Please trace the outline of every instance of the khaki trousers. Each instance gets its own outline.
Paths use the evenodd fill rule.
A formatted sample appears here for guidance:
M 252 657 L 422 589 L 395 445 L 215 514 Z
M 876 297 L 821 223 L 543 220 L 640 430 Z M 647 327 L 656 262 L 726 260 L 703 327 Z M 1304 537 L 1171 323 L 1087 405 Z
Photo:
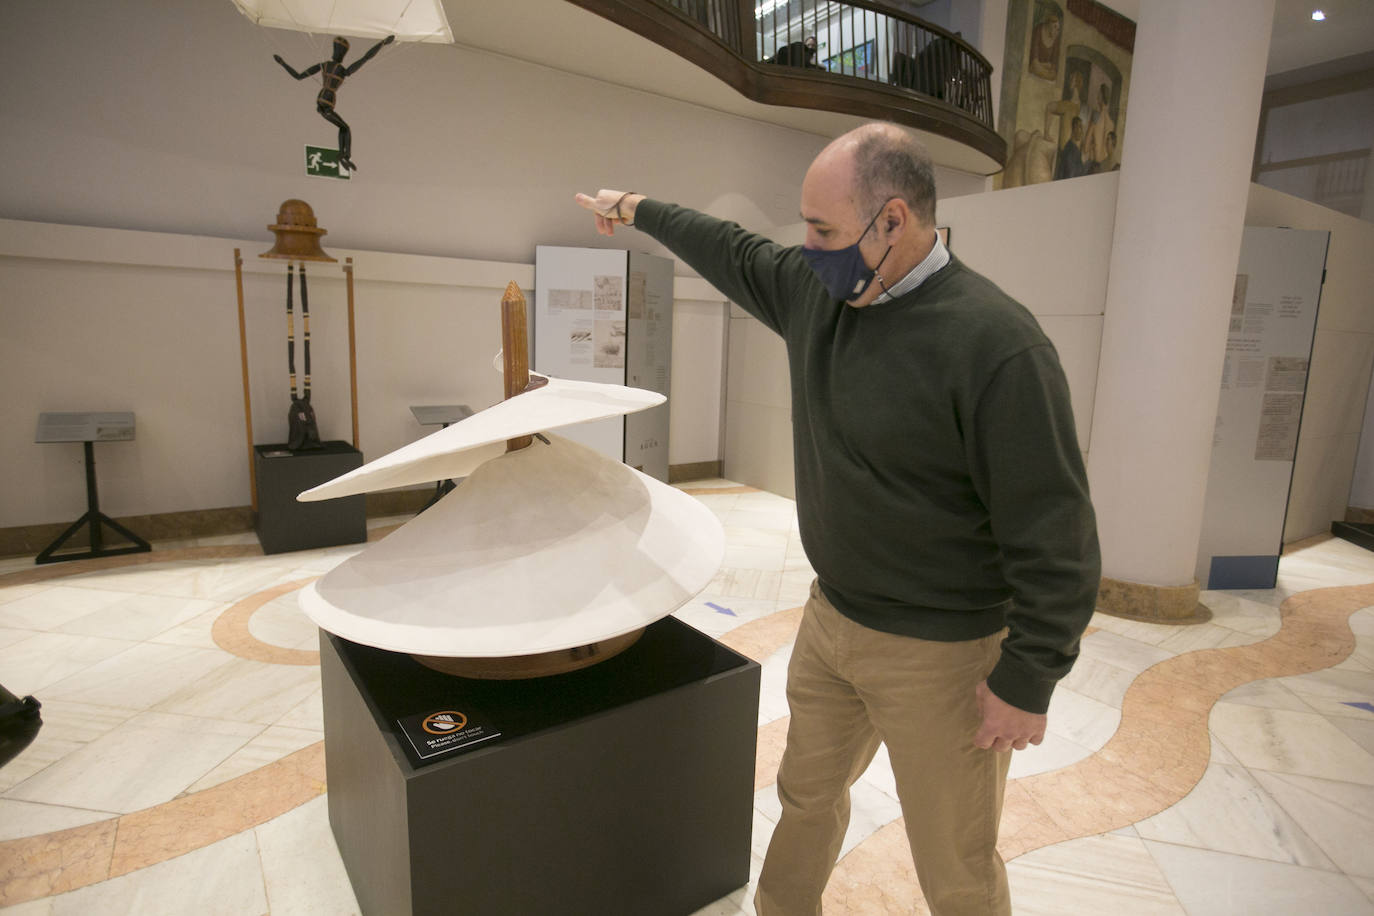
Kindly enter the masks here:
M 975 686 L 988 675 L 999 657 L 1002 633 L 971 641 L 946 643 L 884 633 L 860 625 L 839 614 L 814 583 L 789 664 L 787 692 L 792 718 L 776 784 L 783 810 L 769 846 L 754 901 L 760 916 L 809 916 L 821 913 L 821 897 L 840 850 L 850 815 L 849 789 L 869 765 L 880 743 L 887 745 L 919 883 L 934 916 L 1011 914 L 1005 867 L 995 845 L 1010 754 L 975 749 L 972 742 L 981 720 L 975 697 Z

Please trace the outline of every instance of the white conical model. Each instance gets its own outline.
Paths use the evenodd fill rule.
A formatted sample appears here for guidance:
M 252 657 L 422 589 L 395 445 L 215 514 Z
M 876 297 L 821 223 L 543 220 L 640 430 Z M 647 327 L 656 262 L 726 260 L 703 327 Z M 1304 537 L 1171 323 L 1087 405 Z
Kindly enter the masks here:
M 543 431 L 593 419 L 625 414 L 664 403 L 663 395 L 623 386 L 549 379 L 547 384 L 511 398 L 300 495 L 306 501 L 465 476 L 457 488 L 401 528 L 341 564 L 301 593 L 302 610 L 322 628 L 349 641 L 410 654 L 438 670 L 489 677 L 525 677 L 571 670 L 599 661 L 631 645 L 645 626 L 675 611 L 709 582 L 724 556 L 724 534 L 718 519 L 698 501 L 676 489 L 583 446 Z M 512 385 L 508 363 L 507 390 L 524 390 L 522 380 Z M 506 444 L 538 433 L 527 446 Z

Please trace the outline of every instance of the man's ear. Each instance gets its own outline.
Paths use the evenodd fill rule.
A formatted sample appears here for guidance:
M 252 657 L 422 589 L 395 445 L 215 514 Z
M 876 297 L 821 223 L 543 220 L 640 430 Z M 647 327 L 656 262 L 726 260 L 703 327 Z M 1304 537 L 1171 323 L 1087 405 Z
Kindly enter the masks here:
M 891 235 L 896 232 L 904 231 L 909 228 L 913 219 L 913 215 L 905 201 L 900 198 L 894 198 L 888 202 L 880 219 L 887 234 Z

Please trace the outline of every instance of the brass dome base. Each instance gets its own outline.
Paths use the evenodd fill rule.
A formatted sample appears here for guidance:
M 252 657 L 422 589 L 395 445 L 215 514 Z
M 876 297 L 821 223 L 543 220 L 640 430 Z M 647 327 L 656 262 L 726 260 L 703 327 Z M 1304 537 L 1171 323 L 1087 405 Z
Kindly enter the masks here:
M 622 635 L 577 647 L 529 655 L 494 657 L 449 657 L 412 654 L 412 658 L 424 666 L 446 674 L 475 679 L 512 680 L 550 676 L 582 669 L 606 660 L 631 647 L 643 635 L 644 627 Z

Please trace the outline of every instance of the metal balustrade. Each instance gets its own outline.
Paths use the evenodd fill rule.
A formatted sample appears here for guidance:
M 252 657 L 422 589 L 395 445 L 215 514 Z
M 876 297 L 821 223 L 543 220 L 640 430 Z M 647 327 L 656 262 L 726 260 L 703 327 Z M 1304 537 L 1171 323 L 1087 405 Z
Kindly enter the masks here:
M 619 25 L 698 66 L 751 101 L 767 106 L 833 113 L 855 119 L 885 119 L 932 136 L 927 142 L 941 164 L 979 174 L 993 174 L 1005 166 L 1008 143 L 993 128 L 990 63 L 960 36 L 920 20 L 900 8 L 900 0 L 628 0 L 566 0 Z M 830 123 L 831 129 L 842 129 L 843 121 Z M 814 53 L 805 40 L 815 37 Z M 931 142 L 936 137 L 953 143 Z
M 644 3 L 670 8 L 711 35 L 748 62 L 800 68 L 845 79 L 866 81 L 899 88 L 952 106 L 992 129 L 991 64 L 960 37 L 881 2 L 828 2 L 824 0 L 640 0 Z M 814 47 L 807 47 L 808 38 L 814 39 Z

